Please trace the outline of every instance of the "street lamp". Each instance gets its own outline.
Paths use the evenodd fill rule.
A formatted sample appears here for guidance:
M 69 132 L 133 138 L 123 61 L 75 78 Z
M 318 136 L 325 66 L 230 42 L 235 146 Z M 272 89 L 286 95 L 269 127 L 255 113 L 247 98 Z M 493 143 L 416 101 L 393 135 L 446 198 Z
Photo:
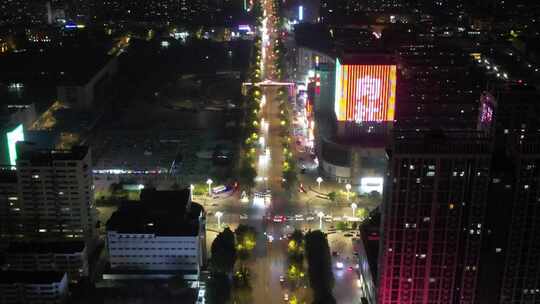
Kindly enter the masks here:
M 345 187 L 347 191 L 347 200 L 350 200 L 350 191 L 352 187 L 348 182 L 345 186 Z
M 217 217 L 218 225 L 218 231 L 221 227 L 221 218 L 223 215 L 223 213 L 219 211 L 218 210 L 215 214 L 216 219 Z
M 208 178 L 209 179 L 205 182 L 208 184 L 208 194 L 210 197 L 212 193 L 211 192 L 211 186 L 213 182 L 212 179 Z
M 322 177 L 318 177 L 316 180 L 316 181 L 318 184 L 318 190 L 320 191 L 321 184 L 323 181 Z
M 357 208 L 357 204 L 356 203 L 352 203 L 351 205 L 352 211 L 352 216 L 354 219 L 355 215 L 355 212 Z
M 193 193 L 195 186 L 192 184 L 191 183 L 189 188 L 190 190 L 190 199 L 192 199 L 193 195 Z
M 323 212 L 319 212 L 317 215 L 319 218 L 319 229 L 322 230 L 322 220 L 324 216 L 324 213 Z

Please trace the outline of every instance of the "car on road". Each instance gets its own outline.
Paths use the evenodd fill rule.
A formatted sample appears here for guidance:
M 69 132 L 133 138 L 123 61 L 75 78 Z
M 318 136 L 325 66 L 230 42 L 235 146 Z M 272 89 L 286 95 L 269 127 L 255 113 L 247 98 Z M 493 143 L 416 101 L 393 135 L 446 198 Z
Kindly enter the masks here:
M 336 257 L 340 254 L 336 251 L 333 251 L 332 254 L 332 256 Z
M 285 282 L 285 278 L 282 274 L 279 279 L 280 283 L 284 283 Z
M 303 215 L 302 214 L 299 214 L 295 215 L 295 220 L 298 221 L 303 221 L 304 219 Z
M 248 219 L 248 215 L 246 214 L 241 214 L 240 217 L 241 220 L 247 220 Z
M 289 297 L 288 293 L 285 293 L 283 297 L 284 301 L 288 301 L 287 302 L 289 301 Z
M 275 215 L 273 219 L 274 222 L 279 223 L 283 222 L 285 219 L 285 217 L 281 215 Z
M 345 232 L 344 237 L 351 237 L 354 236 L 350 233 L 346 233 Z
M 295 219 L 293 216 L 286 216 L 286 220 L 289 221 L 291 221 Z
M 307 216 L 306 219 L 308 221 L 313 221 L 315 218 L 312 216 Z
M 232 188 L 228 186 L 222 185 L 212 188 L 212 193 L 215 194 L 220 194 L 232 190 Z

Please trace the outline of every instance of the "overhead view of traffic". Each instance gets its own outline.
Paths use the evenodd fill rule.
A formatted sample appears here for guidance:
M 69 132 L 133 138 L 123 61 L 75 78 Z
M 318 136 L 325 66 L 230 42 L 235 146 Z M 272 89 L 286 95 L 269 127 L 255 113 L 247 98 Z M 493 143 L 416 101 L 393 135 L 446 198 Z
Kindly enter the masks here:
M 0 300 L 0 304 L 281 304 L 540 304 L 540 0 L 168 0 L 0 0 Z

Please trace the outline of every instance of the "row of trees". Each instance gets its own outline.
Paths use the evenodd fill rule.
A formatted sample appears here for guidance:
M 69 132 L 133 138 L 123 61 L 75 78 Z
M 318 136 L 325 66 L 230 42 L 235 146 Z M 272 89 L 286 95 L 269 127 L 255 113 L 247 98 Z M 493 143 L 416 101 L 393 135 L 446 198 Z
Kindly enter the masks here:
M 245 110 L 244 133 L 243 135 L 245 139 L 242 144 L 240 160 L 237 174 L 240 184 L 246 189 L 251 189 L 254 185 L 254 181 L 257 173 L 255 169 L 256 159 L 256 150 L 258 143 L 260 127 L 260 106 L 262 95 L 260 88 L 255 87 L 250 90 L 245 98 Z
M 310 231 L 304 235 L 300 230 L 295 230 L 291 235 L 288 241 L 288 262 L 287 277 L 290 285 L 289 288 L 294 292 L 298 287 L 307 285 L 308 281 L 313 293 L 313 304 L 328 304 L 337 303 L 332 293 L 334 285 L 334 279 L 331 266 L 331 257 L 328 242 L 325 234 L 318 230 L 314 231 Z M 298 292 L 294 297 L 293 301 L 298 301 L 297 297 L 302 293 Z M 305 270 L 307 267 L 307 276 Z
M 310 285 L 313 291 L 314 304 L 328 304 L 337 303 L 332 293 L 332 290 L 334 286 L 334 279 L 332 270 L 330 250 L 326 236 L 323 232 L 317 230 L 308 232 L 305 237 L 305 249 L 308 267 L 308 272 Z
M 287 51 L 281 38 L 282 37 L 278 38 L 275 44 L 274 45 L 274 50 L 276 55 L 276 59 L 277 69 L 276 68 L 277 75 L 276 75 L 278 79 L 283 79 L 284 76 L 286 72 L 287 67 L 286 60 L 286 51 Z
M 216 304 L 227 303 L 230 299 L 237 303 L 248 303 L 252 302 L 251 296 L 250 275 L 249 270 L 246 264 L 249 259 L 256 244 L 256 232 L 254 228 L 246 225 L 239 225 L 234 232 L 227 227 L 217 235 L 211 246 L 211 261 L 210 265 L 211 273 L 211 278 L 208 284 L 207 301 L 212 304 Z
M 243 138 L 239 162 L 237 166 L 237 170 L 236 175 L 240 183 L 244 189 L 251 189 L 254 185 L 254 180 L 256 176 L 255 163 L 255 156 L 256 148 L 260 127 L 259 123 L 260 119 L 260 105 L 262 98 L 262 90 L 258 87 L 252 87 L 244 98 L 244 118 L 241 138 Z M 248 80 L 253 83 L 261 81 L 261 77 L 260 62 L 262 59 L 261 47 L 262 43 L 261 39 L 258 35 L 254 40 L 254 45 L 250 65 L 248 71 Z
M 283 139 L 282 144 L 284 159 L 282 176 L 284 180 L 284 185 L 287 190 L 294 188 L 298 180 L 297 173 L 296 163 L 291 146 L 290 125 L 290 119 L 288 103 L 288 94 L 286 88 L 279 88 L 278 91 L 278 97 L 280 113 L 280 124 L 281 126 L 280 135 Z
M 288 258 L 287 277 L 289 285 L 289 289 L 293 293 L 290 298 L 290 303 L 302 303 L 305 301 L 302 296 L 306 296 L 301 292 L 303 291 L 302 286 L 307 286 L 307 277 L 305 268 L 306 268 L 304 257 L 305 257 L 305 242 L 303 233 L 299 230 L 295 230 L 291 235 L 288 241 L 287 247 L 288 251 Z

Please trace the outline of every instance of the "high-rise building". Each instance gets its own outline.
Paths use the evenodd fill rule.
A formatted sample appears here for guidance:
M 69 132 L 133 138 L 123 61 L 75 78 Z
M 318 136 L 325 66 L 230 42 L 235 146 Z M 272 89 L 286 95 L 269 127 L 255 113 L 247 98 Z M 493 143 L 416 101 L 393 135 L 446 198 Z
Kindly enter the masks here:
M 68 150 L 35 150 L 30 143 L 21 142 L 17 146 L 18 150 L 17 169 L 18 199 L 18 207 L 20 214 L 17 218 L 16 234 L 22 237 L 45 239 L 70 238 L 92 240 L 96 235 L 96 211 L 94 202 L 91 153 L 88 147 L 78 146 Z
M 21 209 L 19 197 L 17 178 L 17 172 L 9 168 L 0 169 L 0 239 L 8 239 L 13 237 L 17 237 L 18 224 L 20 221 Z
M 539 96 L 537 91 L 530 87 L 517 86 L 506 87 L 496 93 L 484 93 L 481 99 L 479 115 L 479 124 L 481 128 L 490 130 L 496 134 L 496 152 L 492 166 L 489 204 L 487 210 L 486 234 L 484 238 L 480 272 L 481 277 L 477 303 L 482 304 L 496 303 L 507 304 L 538 303 L 540 299 L 540 247 L 539 238 L 540 232 L 539 217 L 540 211 L 538 189 L 538 180 L 540 176 L 540 141 L 537 132 L 539 122 L 538 115 L 540 108 L 537 102 Z
M 528 304 L 539 303 L 540 299 L 540 199 L 539 191 L 540 169 L 540 137 L 527 135 L 518 139 L 514 144 L 510 145 L 513 168 L 514 184 L 508 185 L 513 189 L 510 212 L 499 219 L 509 224 L 508 240 L 504 248 L 505 258 L 499 304 Z
M 382 224 L 378 295 L 380 304 L 427 304 L 474 303 L 479 266 L 481 243 L 483 233 L 489 181 L 492 150 L 492 142 L 486 133 L 462 131 L 395 131 L 394 139 L 389 149 L 389 162 L 382 208 Z

